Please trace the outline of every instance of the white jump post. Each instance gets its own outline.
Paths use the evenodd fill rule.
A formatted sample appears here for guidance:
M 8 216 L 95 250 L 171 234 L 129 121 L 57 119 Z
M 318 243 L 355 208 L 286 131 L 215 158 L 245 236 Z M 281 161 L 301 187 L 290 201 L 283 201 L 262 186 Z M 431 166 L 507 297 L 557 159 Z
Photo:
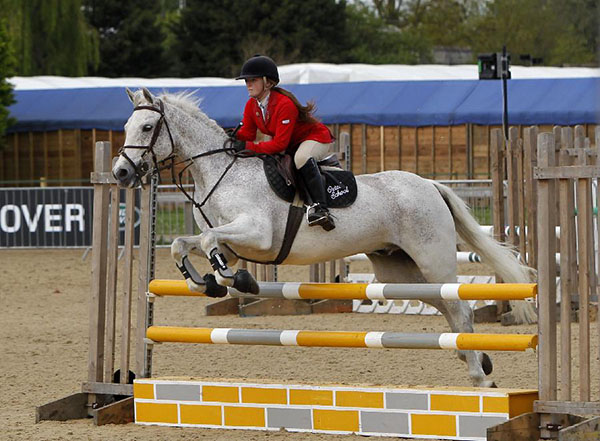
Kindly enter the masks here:
M 151 278 L 154 264 L 153 221 L 154 217 L 150 205 L 154 185 L 146 184 L 140 191 L 133 189 L 125 190 L 125 218 L 124 271 L 120 292 L 117 275 L 119 238 L 120 191 L 111 173 L 111 145 L 107 142 L 96 142 L 94 156 L 94 171 L 91 175 L 91 182 L 94 186 L 94 199 L 91 276 L 88 375 L 80 392 L 36 408 L 36 421 L 47 420 L 64 420 L 93 417 L 96 424 L 133 422 L 133 387 L 129 379 L 132 330 L 131 325 L 132 280 L 133 268 L 135 195 L 140 194 L 142 211 L 140 233 L 138 279 L 138 314 L 137 319 L 138 339 L 135 372 L 140 376 L 150 372 L 145 367 L 150 359 L 143 342 L 147 325 L 146 308 L 148 303 L 146 299 L 146 288 Z M 115 353 L 116 339 L 118 294 L 121 293 L 121 333 L 120 357 Z M 119 360 L 120 375 L 115 375 L 115 360 Z

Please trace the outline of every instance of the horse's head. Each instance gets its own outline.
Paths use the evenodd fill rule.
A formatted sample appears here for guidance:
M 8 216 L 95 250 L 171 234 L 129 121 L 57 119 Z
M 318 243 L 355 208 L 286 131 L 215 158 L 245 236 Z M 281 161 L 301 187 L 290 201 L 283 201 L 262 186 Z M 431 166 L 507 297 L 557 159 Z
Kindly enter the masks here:
M 133 112 L 125 125 L 125 140 L 124 145 L 119 151 L 119 157 L 112 169 L 112 173 L 121 186 L 133 187 L 139 184 L 143 176 L 156 167 L 158 162 L 173 155 L 174 146 L 173 139 L 167 122 L 165 118 L 163 102 L 151 94 L 148 89 L 143 88 L 135 92 L 126 89 L 128 95 L 134 106 Z

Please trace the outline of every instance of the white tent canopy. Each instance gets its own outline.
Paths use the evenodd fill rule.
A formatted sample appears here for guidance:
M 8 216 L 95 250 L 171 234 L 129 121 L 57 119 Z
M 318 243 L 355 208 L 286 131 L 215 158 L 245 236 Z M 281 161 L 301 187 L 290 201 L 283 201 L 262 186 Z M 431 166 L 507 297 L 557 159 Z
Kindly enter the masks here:
M 476 80 L 478 76 L 477 65 L 385 65 L 304 63 L 280 66 L 279 70 L 282 84 L 300 84 L 387 81 L 467 80 Z M 226 78 L 205 77 L 191 78 L 157 78 L 153 79 L 139 78 L 66 77 L 53 76 L 37 76 L 33 77 L 13 77 L 8 80 L 19 90 L 66 89 L 112 87 L 138 87 L 163 88 L 178 87 L 191 88 L 242 85 L 240 81 Z M 525 67 L 521 66 L 511 66 L 512 79 L 553 78 L 579 78 L 600 77 L 600 69 L 594 68 Z

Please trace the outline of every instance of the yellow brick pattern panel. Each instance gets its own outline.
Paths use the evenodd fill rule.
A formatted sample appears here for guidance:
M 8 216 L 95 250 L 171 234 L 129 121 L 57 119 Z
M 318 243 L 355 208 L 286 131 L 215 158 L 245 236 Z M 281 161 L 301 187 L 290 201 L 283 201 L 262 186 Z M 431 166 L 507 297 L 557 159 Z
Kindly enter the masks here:
M 248 387 L 242 387 L 242 403 L 267 404 L 287 404 L 287 390 L 284 388 L 270 388 Z
M 359 412 L 357 411 L 329 410 L 323 409 L 313 409 L 313 426 L 315 430 L 340 431 L 346 431 L 355 432 L 359 430 Z
M 136 422 L 149 424 L 190 425 L 209 427 L 267 429 L 267 414 L 270 428 L 276 428 L 279 423 L 286 427 L 309 429 L 318 432 L 351 432 L 373 434 L 380 430 L 384 433 L 396 433 L 401 436 L 439 438 L 455 438 L 480 429 L 469 426 L 463 427 L 483 414 L 485 418 L 506 418 L 530 411 L 538 393 L 528 390 L 492 391 L 464 388 L 416 389 L 418 393 L 401 389 L 362 388 L 348 391 L 346 387 L 262 384 L 192 382 L 201 389 L 201 402 L 186 401 L 185 397 L 179 402 L 156 401 L 155 384 L 180 384 L 167 380 L 167 383 L 142 381 L 134 384 Z
M 136 415 L 136 422 L 155 423 L 163 423 L 178 424 L 178 419 L 177 404 L 149 403 L 142 403 L 138 402 L 135 407 Z
M 425 435 L 448 436 L 456 436 L 457 433 L 456 428 L 456 416 L 452 415 L 444 415 L 412 414 L 411 417 L 412 435 Z
M 451 395 L 439 394 L 431 394 L 430 399 L 431 401 L 430 410 L 439 411 L 464 412 L 480 412 L 480 396 L 474 396 Z
M 138 383 L 134 383 L 133 387 L 134 393 L 134 397 L 142 399 L 155 399 L 154 392 L 154 384 Z
M 202 385 L 202 401 L 212 402 L 239 403 L 239 387 L 220 386 Z
M 308 405 L 333 406 L 333 391 L 329 390 L 321 390 L 299 389 L 289 389 L 289 399 L 291 405 Z
M 483 396 L 483 413 L 508 413 L 509 409 L 509 397 L 489 397 Z
M 509 418 L 520 415 L 524 413 L 531 412 L 533 408 L 533 402 L 538 399 L 538 393 L 530 393 L 528 394 L 524 394 L 512 396 L 510 397 L 509 406 Z
M 372 408 L 384 408 L 384 396 L 383 392 L 374 392 L 352 391 L 336 391 L 336 405 L 340 407 L 349 407 Z
M 265 427 L 265 409 L 260 407 L 240 407 L 224 406 L 224 423 L 226 426 L 249 427 Z
M 181 424 L 215 425 L 222 425 L 222 415 L 221 406 L 203 405 L 193 405 L 181 404 L 180 407 Z

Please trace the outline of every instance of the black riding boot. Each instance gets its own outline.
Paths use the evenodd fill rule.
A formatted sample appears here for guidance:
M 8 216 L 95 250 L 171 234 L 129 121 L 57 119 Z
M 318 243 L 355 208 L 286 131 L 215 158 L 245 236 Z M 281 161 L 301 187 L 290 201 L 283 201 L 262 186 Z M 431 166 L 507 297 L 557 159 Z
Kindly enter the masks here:
M 309 226 L 313 226 L 318 225 L 323 227 L 327 231 L 334 229 L 335 225 L 332 217 L 327 208 L 327 198 L 321 174 L 317 164 L 314 158 L 310 158 L 299 170 L 304 182 L 307 191 L 313 203 L 309 208 L 307 214 L 307 218 Z

